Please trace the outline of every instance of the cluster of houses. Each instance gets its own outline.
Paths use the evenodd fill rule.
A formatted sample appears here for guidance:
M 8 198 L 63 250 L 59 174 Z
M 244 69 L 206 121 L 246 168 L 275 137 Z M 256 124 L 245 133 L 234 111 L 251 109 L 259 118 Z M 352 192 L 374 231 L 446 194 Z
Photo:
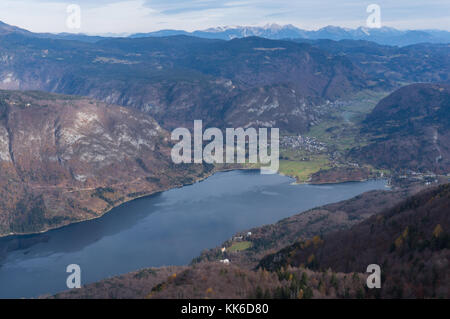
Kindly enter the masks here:
M 312 152 L 322 152 L 326 150 L 326 144 L 323 143 L 312 137 L 297 135 L 299 136 L 282 136 L 280 140 L 280 146 L 284 148 L 296 149 L 301 150 L 306 150 Z

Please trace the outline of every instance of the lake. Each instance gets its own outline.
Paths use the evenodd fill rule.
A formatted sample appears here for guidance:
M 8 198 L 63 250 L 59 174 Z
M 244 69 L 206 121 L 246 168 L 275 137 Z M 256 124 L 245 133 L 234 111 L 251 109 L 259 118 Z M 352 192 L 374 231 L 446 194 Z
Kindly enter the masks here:
M 323 185 L 294 184 L 292 178 L 279 175 L 262 175 L 257 171 L 232 171 L 217 173 L 201 182 L 132 201 L 115 208 L 101 218 L 71 225 L 38 235 L 14 236 L 0 239 L 0 298 L 34 297 L 66 290 L 66 267 L 70 264 L 79 264 L 82 272 L 82 285 L 109 277 L 147 267 L 187 264 L 204 249 L 218 246 L 237 232 L 277 221 L 314 207 L 347 199 L 370 190 L 386 188 L 386 180 Z

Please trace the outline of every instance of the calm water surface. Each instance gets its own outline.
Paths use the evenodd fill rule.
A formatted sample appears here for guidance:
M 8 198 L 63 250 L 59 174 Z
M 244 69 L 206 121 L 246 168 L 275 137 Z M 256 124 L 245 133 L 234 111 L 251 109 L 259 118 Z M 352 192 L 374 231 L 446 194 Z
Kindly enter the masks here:
M 309 185 L 294 185 L 291 178 L 278 175 L 260 175 L 258 171 L 233 171 L 216 174 L 202 182 L 133 201 L 119 206 L 101 218 L 69 226 L 37 235 L 12 237 L 0 239 L 0 298 L 32 297 L 66 290 L 66 267 L 70 264 L 79 264 L 82 271 L 82 285 L 112 276 L 151 266 L 174 265 L 187 264 L 204 249 L 218 246 L 237 232 L 253 227 L 275 222 L 281 219 L 314 207 L 350 198 L 369 190 L 386 188 L 386 181 L 382 180 L 317 186 Z

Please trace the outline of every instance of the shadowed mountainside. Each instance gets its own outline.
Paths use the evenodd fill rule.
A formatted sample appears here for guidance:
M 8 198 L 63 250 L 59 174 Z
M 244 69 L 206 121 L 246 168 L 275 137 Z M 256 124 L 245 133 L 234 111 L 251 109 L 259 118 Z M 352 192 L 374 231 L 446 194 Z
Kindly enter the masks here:
M 449 214 L 450 208 L 450 184 L 445 184 L 422 192 L 413 196 L 380 214 L 373 216 L 348 230 L 339 231 L 320 238 L 299 242 L 263 259 L 259 266 L 268 270 L 273 270 L 288 266 L 303 266 L 313 270 L 321 270 L 330 269 L 336 272 L 363 272 L 368 264 L 379 264 L 382 270 L 383 289 L 379 291 L 379 296 L 399 298 L 450 297 L 448 291 L 450 276 L 449 268 L 450 256 L 450 236 L 448 232 L 450 224 Z
M 351 151 L 350 156 L 354 157 L 378 167 L 399 170 L 410 170 L 423 172 L 448 173 L 450 168 L 450 84 L 413 84 L 399 89 L 380 101 L 375 108 L 367 117 L 363 123 L 361 133 L 369 137 L 372 141 L 367 146 Z

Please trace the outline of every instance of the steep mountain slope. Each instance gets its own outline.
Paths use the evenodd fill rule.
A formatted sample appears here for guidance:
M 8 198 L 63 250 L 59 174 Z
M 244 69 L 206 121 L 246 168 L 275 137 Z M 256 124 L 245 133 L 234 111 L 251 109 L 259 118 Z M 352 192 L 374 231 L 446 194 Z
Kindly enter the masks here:
M 379 264 L 382 271 L 382 288 L 378 294 L 383 297 L 400 297 L 413 298 L 434 297 L 449 297 L 450 274 L 449 270 L 450 254 L 450 236 L 448 232 L 450 224 L 449 214 L 450 208 L 450 184 L 445 184 L 418 194 L 379 215 L 374 216 L 350 229 L 333 233 L 312 241 L 301 241 L 261 260 L 260 266 L 266 269 L 273 270 L 290 265 L 295 267 L 302 265 L 314 270 L 320 270 L 331 269 L 336 272 L 364 272 L 368 264 Z
M 0 91 L 0 199 L 0 234 L 36 232 L 78 221 L 97 217 L 124 201 L 179 185 L 192 182 L 204 174 L 204 168 L 200 166 L 184 167 L 173 165 L 170 156 L 171 146 L 168 135 L 153 119 L 137 111 L 109 105 L 89 99 L 35 92 Z
M 372 143 L 360 149 L 353 149 L 350 155 L 378 167 L 389 168 L 400 170 L 411 170 L 425 172 L 429 171 L 437 173 L 448 173 L 450 169 L 450 84 L 415 84 L 401 88 L 379 102 L 373 111 L 365 119 L 361 133 L 366 134 L 372 138 Z
M 29 35 L 29 36 L 33 35 L 33 33 L 15 26 L 9 25 L 1 21 L 0 22 L 0 35 L 13 34 L 11 33 L 16 34 Z

